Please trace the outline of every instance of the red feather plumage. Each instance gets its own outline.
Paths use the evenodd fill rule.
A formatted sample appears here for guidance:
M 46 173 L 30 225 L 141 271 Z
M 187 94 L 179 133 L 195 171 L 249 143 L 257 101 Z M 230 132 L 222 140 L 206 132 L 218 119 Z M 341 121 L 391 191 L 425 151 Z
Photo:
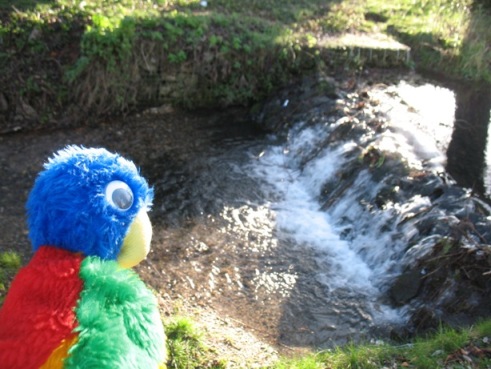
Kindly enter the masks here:
M 69 338 L 77 324 L 74 309 L 83 287 L 79 274 L 82 255 L 49 246 L 43 246 L 36 253 L 28 265 L 21 269 L 12 284 L 3 306 L 0 311 L 0 369 L 37 369 L 42 366 L 51 354 L 60 344 L 64 339 Z

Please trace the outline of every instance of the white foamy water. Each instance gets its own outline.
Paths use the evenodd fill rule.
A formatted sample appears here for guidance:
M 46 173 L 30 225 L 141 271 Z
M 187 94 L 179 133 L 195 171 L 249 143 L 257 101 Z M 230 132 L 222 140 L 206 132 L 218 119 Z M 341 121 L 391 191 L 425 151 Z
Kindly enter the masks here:
M 291 237 L 301 246 L 314 248 L 319 254 L 319 258 L 326 262 L 331 270 L 327 273 L 321 272 L 321 279 L 325 279 L 330 288 L 346 287 L 348 285 L 370 290 L 374 287 L 371 282 L 372 270 L 351 246 L 349 242 L 342 240 L 335 226 L 331 215 L 321 210 L 318 200 L 318 196 L 322 185 L 329 177 L 333 176 L 343 163 L 343 154 L 351 150 L 354 144 L 348 143 L 332 150 L 325 150 L 317 154 L 316 159 L 309 161 L 302 169 L 299 161 L 302 157 L 302 153 L 310 153 L 316 145 L 326 134 L 325 127 L 307 128 L 296 135 L 295 139 L 289 142 L 289 147 L 273 147 L 262 155 L 254 169 L 257 175 L 267 181 L 279 199 L 271 204 L 272 209 L 276 212 L 276 219 L 279 238 L 286 237 Z M 322 278 L 322 274 L 328 274 L 330 278 Z M 334 274 L 338 278 L 331 278 Z
M 282 146 L 274 146 L 264 152 L 254 163 L 254 173 L 266 183 L 271 197 L 271 210 L 276 213 L 278 238 L 291 238 L 301 247 L 309 247 L 317 252 L 320 269 L 319 277 L 329 289 L 350 288 L 364 294 L 376 295 L 399 271 L 399 264 L 410 239 L 419 232 L 408 222 L 404 226 L 402 221 L 409 218 L 431 206 L 430 200 L 423 196 L 416 196 L 403 203 L 386 203 L 382 209 L 370 207 L 363 199 L 374 199 L 383 183 L 374 183 L 367 169 L 361 170 L 356 179 L 327 210 L 322 210 L 319 200 L 323 185 L 336 180 L 338 173 L 354 156 L 355 142 L 336 142 L 321 150 L 323 143 L 336 126 L 342 123 L 342 118 L 338 123 L 301 128 L 301 123 L 290 132 L 288 141 Z M 417 87 L 401 82 L 394 90 L 375 90 L 369 93 L 381 101 L 377 108 L 388 116 L 389 129 L 376 137 L 362 138 L 359 142 L 366 142 L 384 152 L 401 154 L 410 168 L 443 171 L 445 158 L 439 145 L 450 139 L 454 105 L 453 95 L 450 91 L 429 85 Z M 435 95 L 441 96 L 442 102 L 437 99 Z
M 381 101 L 380 109 L 389 117 L 391 134 L 385 134 L 383 146 L 391 151 L 398 150 L 412 166 L 418 168 L 422 164 L 434 170 L 443 171 L 446 159 L 445 153 L 451 138 L 455 112 L 455 95 L 451 90 L 430 84 L 415 86 L 403 81 L 396 86 L 386 89 L 372 91 L 372 95 Z

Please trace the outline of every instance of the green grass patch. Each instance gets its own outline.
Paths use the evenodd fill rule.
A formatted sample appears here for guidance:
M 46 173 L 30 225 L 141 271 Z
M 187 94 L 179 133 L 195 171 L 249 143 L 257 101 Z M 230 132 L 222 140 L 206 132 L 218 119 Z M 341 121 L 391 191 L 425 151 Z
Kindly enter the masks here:
M 428 338 L 420 338 L 415 341 L 413 346 L 407 354 L 410 361 L 418 368 L 428 369 L 441 366 L 443 361 L 451 354 L 461 348 L 466 346 L 469 341 L 469 331 L 465 330 L 459 331 L 447 328 L 440 328 L 439 332 Z
M 202 336 L 195 327 L 193 322 L 189 318 L 181 317 L 175 317 L 165 324 L 165 328 L 167 337 L 167 343 L 169 356 L 167 364 L 167 369 L 211 368 L 209 369 L 221 369 L 226 367 L 224 363 L 216 361 L 202 342 Z
M 476 334 L 477 338 L 482 337 L 487 337 L 489 338 L 491 343 L 491 319 L 489 320 L 485 320 L 477 324 L 475 328 L 471 333 Z
M 274 369 L 321 369 L 325 367 L 323 363 L 314 355 L 310 355 L 300 358 L 296 358 L 284 359 L 280 360 L 274 367 Z
M 416 338 L 413 342 L 398 344 L 381 343 L 377 345 L 369 344 L 350 344 L 330 350 L 322 351 L 308 356 L 295 359 L 284 359 L 270 369 L 356 369 L 399 368 L 431 369 L 438 368 L 478 368 L 487 369 L 491 363 L 491 320 L 486 320 L 470 328 L 459 330 L 443 327 L 437 332 L 429 336 Z
M 22 263 L 20 255 L 18 253 L 11 251 L 7 251 L 5 252 L 0 252 L 0 304 L 2 303 L 5 296 L 10 282 L 20 268 Z
M 491 364 L 491 319 L 482 321 L 471 327 L 463 329 L 457 329 L 442 327 L 435 333 L 416 338 L 409 342 L 378 342 L 374 344 L 351 344 L 296 357 L 283 357 L 274 365 L 262 367 L 269 369 L 365 369 L 398 368 L 431 369 L 438 368 L 467 368 L 488 369 Z M 192 321 L 187 318 L 176 318 L 171 324 L 167 323 L 168 345 L 171 357 L 168 362 L 168 368 L 200 368 L 204 367 L 223 368 L 228 367 L 226 362 L 214 362 L 214 352 L 206 349 L 202 342 L 203 336 L 197 331 Z
M 442 71 L 452 76 L 460 78 L 491 81 L 491 47 L 491 30 L 488 26 L 491 22 L 491 14 L 483 8 L 477 7 L 473 8 L 472 0 L 438 0 L 434 1 L 420 0 L 416 1 L 402 0 L 391 2 L 386 2 L 379 0 L 369 0 L 367 4 L 367 10 L 387 20 L 378 26 L 385 32 L 394 35 L 413 49 L 413 54 L 419 66 L 426 69 Z
M 12 269 L 16 269 L 20 268 L 21 264 L 21 259 L 18 253 L 11 251 L 6 251 L 8 252 L 4 252 L 0 253 L 0 266 L 1 268 Z

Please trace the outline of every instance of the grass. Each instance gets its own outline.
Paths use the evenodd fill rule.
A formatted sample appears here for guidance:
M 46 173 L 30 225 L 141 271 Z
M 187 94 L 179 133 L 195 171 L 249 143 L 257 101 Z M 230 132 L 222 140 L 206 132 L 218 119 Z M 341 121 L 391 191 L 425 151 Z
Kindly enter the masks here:
M 412 342 L 401 343 L 351 344 L 298 357 L 289 358 L 284 357 L 272 366 L 264 366 L 265 369 L 363 369 L 404 368 L 423 369 L 446 368 L 450 369 L 471 368 L 488 369 L 491 364 L 491 320 L 485 320 L 469 328 L 459 330 L 441 326 L 437 332 L 427 336 L 415 338 Z M 214 362 L 213 357 L 213 352 L 204 350 L 204 346 L 201 342 L 202 336 L 196 331 L 192 322 L 187 318 L 179 318 L 166 327 L 168 333 L 170 358 L 168 362 L 168 368 L 200 368 L 204 367 L 221 368 L 228 367 L 226 362 Z
M 93 1 L 82 2 L 61 0 L 56 2 L 32 5 L 10 11 L 0 26 L 0 34 L 7 51 L 0 56 L 0 68 L 6 70 L 5 76 L 21 75 L 23 89 L 16 88 L 19 83 L 8 76 L 2 85 L 12 86 L 12 94 L 25 101 L 53 99 L 65 103 L 76 101 L 78 105 L 99 115 L 109 112 L 122 112 L 135 105 L 138 99 L 152 83 L 168 75 L 178 77 L 173 103 L 190 107 L 243 104 L 264 96 L 287 79 L 290 71 L 298 69 L 302 59 L 298 57 L 295 46 L 298 42 L 279 22 L 235 12 L 204 10 L 197 1 Z M 36 76 L 26 73 L 41 59 L 60 61 L 62 76 Z M 55 46 L 49 37 L 54 31 L 62 42 Z M 146 97 L 150 102 L 159 91 L 157 86 Z M 60 60 L 60 55 L 69 53 L 74 56 L 71 60 Z M 80 29 L 79 37 L 69 38 L 75 28 Z M 0 9 L 8 9 L 9 2 L 2 1 Z M 60 79 L 64 88 L 59 88 Z M 17 58 L 22 59 L 20 67 Z
M 13 251 L 7 251 L 5 252 L 0 252 L 0 307 L 4 298 L 10 282 L 21 266 L 21 258 L 19 254 Z
M 491 31 L 488 26 L 491 20 L 491 12 L 480 7 L 473 9 L 471 0 L 464 0 L 410 1 L 383 2 L 379 0 L 370 0 L 367 5 L 370 11 L 387 19 L 386 23 L 382 27 L 383 31 L 390 33 L 394 35 L 411 46 L 414 51 L 416 60 L 424 69 L 441 70 L 448 75 L 468 79 L 491 81 L 491 66 L 489 62 L 491 58 Z
M 348 369 L 403 368 L 425 369 L 444 368 L 489 368 L 491 364 L 491 320 L 486 320 L 468 329 L 458 330 L 443 327 L 436 333 L 430 336 L 417 338 L 412 342 L 400 345 L 384 343 L 377 345 L 349 345 L 331 350 L 321 352 L 297 359 L 284 359 L 270 369 Z
M 297 357 L 283 357 L 276 363 L 270 366 L 264 366 L 263 369 L 366 369 L 399 368 L 427 369 L 442 368 L 454 369 L 467 368 L 489 369 L 491 363 L 491 318 L 468 328 L 459 330 L 441 326 L 438 331 L 424 337 L 418 337 L 409 342 L 395 343 L 378 342 L 374 344 L 350 344 Z M 228 368 L 230 363 L 214 360 L 214 352 L 206 348 L 203 342 L 203 335 L 198 332 L 190 319 L 185 317 L 175 317 L 166 323 L 169 353 L 168 368 L 182 369 L 203 368 Z M 242 367 L 247 368 L 247 364 Z
M 167 369 L 183 369 L 200 368 L 221 369 L 226 367 L 224 363 L 213 359 L 213 356 L 203 343 L 202 336 L 195 327 L 193 322 L 189 318 L 183 317 L 173 317 L 170 321 L 166 322 L 165 327 L 167 338 L 167 344 L 169 356 L 167 363 Z

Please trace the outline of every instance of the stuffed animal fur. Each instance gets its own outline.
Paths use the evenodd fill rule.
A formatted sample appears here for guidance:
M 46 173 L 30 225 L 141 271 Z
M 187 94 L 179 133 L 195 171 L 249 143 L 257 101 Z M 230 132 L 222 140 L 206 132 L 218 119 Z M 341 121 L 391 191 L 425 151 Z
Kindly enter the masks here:
M 32 259 L 18 274 L 12 284 L 0 313 L 0 369 L 77 368 L 110 368 L 141 369 L 164 368 L 166 357 L 165 336 L 155 297 L 134 272 L 128 269 L 143 260 L 149 251 L 151 236 L 151 225 L 147 214 L 153 198 L 153 192 L 132 162 L 105 150 L 70 146 L 51 157 L 38 177 L 30 194 L 27 205 L 29 233 L 34 253 Z

